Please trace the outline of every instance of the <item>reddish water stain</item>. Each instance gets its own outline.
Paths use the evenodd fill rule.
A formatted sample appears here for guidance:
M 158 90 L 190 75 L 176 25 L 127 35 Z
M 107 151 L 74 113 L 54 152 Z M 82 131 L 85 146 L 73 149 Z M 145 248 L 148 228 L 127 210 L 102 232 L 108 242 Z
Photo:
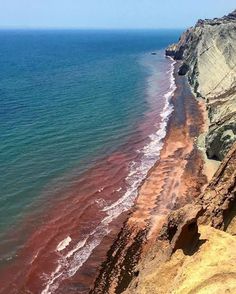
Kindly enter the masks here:
M 0 293 L 41 293 L 44 289 L 46 294 L 57 289 L 56 293 L 87 293 L 95 278 L 99 266 L 104 259 L 108 249 L 122 225 L 129 211 L 124 209 L 111 221 L 107 221 L 108 212 L 104 209 L 119 200 L 130 187 L 126 180 L 130 170 L 130 163 L 135 162 L 138 166 L 142 160 L 142 153 L 136 150 L 140 150 L 150 142 L 149 135 L 155 133 L 158 129 L 165 100 L 163 96 L 169 86 L 169 81 L 166 76 L 161 82 L 161 88 L 153 92 L 148 96 L 149 110 L 130 138 L 119 150 L 97 162 L 94 166 L 77 178 L 76 173 L 72 177 L 71 186 L 63 188 L 51 192 L 49 206 L 45 205 L 45 200 L 50 198 L 44 198 L 44 208 L 37 216 L 33 213 L 27 217 L 19 230 L 16 228 L 14 232 L 9 232 L 9 238 L 15 246 L 15 242 L 21 240 L 22 236 L 27 236 L 23 247 L 19 248 L 16 257 L 0 267 Z M 58 251 L 57 247 L 64 239 L 69 240 L 64 249 Z M 6 247 L 1 248 L 1 252 L 7 251 L 9 243 L 6 243 Z

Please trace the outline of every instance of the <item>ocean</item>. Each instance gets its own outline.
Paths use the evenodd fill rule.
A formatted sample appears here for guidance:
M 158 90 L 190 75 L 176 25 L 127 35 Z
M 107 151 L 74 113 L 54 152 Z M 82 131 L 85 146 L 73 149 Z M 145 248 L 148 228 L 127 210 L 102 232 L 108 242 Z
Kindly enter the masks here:
M 168 119 L 173 109 L 169 102 L 175 88 L 173 73 L 173 61 L 164 57 L 164 50 L 167 45 L 176 41 L 181 32 L 177 30 L 121 31 L 88 31 L 84 30 L 44 31 L 6 31 L 2 30 L 0 37 L 0 171 L 0 293 L 12 293 L 23 291 L 30 293 L 87 293 L 98 267 L 104 256 L 104 251 L 120 228 L 137 195 L 138 188 L 150 169 L 158 159 L 166 129 Z

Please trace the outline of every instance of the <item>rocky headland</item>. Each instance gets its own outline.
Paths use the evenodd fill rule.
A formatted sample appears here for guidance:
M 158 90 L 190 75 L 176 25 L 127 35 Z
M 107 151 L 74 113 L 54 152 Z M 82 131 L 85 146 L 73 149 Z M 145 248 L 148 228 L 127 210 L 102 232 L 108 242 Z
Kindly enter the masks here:
M 236 10 L 225 17 L 208 20 L 199 20 L 195 26 L 187 30 L 180 38 L 178 43 L 169 46 L 166 50 L 166 55 L 176 59 L 175 75 L 177 88 L 172 99 L 174 111 L 169 121 L 167 135 L 159 159 L 140 188 L 138 197 L 130 215 L 107 255 L 107 259 L 102 265 L 91 293 L 132 293 L 183 294 L 236 293 L 236 146 Z M 209 176 L 206 172 L 209 160 L 218 162 Z

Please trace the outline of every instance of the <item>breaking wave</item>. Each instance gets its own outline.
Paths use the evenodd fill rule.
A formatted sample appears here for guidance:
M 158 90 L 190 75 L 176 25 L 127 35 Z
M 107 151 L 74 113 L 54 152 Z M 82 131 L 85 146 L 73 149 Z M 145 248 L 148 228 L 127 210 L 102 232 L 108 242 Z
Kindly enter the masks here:
M 64 240 L 59 243 L 56 250 L 60 252 L 60 257 L 58 261 L 58 265 L 55 271 L 48 277 L 44 277 L 45 281 L 45 288 L 41 293 L 43 294 L 54 293 L 59 286 L 61 281 L 72 277 L 87 260 L 93 251 L 102 241 L 105 236 L 110 232 L 109 228 L 109 224 L 121 214 L 131 208 L 138 194 L 138 189 L 142 182 L 146 177 L 149 171 L 157 161 L 163 146 L 163 140 L 166 136 L 168 120 L 173 110 L 171 99 L 176 89 L 174 74 L 174 67 L 175 61 L 172 60 L 170 64 L 170 68 L 167 73 L 169 80 L 169 87 L 164 96 L 165 100 L 163 110 L 160 115 L 161 120 L 156 127 L 156 132 L 150 135 L 148 144 L 141 149 L 136 151 L 141 155 L 141 159 L 139 162 L 131 161 L 129 173 L 125 180 L 127 188 L 125 193 L 114 203 L 107 205 L 106 202 L 101 199 L 99 200 L 101 209 L 106 215 L 97 227 L 81 241 L 74 245 L 75 246 L 66 253 L 63 254 L 64 250 L 71 241 L 70 237 Z M 154 77 L 150 77 L 151 82 Z

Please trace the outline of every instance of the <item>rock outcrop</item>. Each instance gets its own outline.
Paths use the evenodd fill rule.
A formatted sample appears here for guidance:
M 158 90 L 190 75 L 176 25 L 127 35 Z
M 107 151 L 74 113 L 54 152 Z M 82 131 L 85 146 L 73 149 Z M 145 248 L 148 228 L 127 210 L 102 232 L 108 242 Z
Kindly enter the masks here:
M 234 143 L 231 149 L 225 157 L 222 163 L 211 181 L 208 186 L 205 190 L 203 194 L 199 196 L 198 204 L 202 205 L 204 212 L 203 216 L 201 218 L 201 223 L 208 224 L 215 228 L 226 230 L 231 222 L 235 212 L 236 208 L 236 143 Z
M 199 20 L 195 26 L 187 30 L 181 37 L 178 43 L 168 47 L 165 54 L 177 60 L 182 60 L 182 65 L 179 70 L 180 75 L 187 75 L 189 82 L 197 96 L 200 96 L 206 99 L 209 121 L 209 130 L 206 136 L 206 149 L 208 157 L 213 159 L 222 160 L 233 143 L 236 139 L 236 10 L 227 16 L 210 20 Z
M 150 293 L 165 294 L 200 293 L 204 294 L 213 293 L 236 293 L 236 250 L 235 252 L 236 241 L 236 143 L 234 143 L 212 180 L 196 202 L 185 206 L 169 214 L 167 223 L 163 226 L 162 231 L 157 241 L 157 247 L 150 251 L 137 269 L 138 277 L 132 281 L 131 285 L 126 291 L 127 294 L 141 294 Z
M 159 266 L 153 267 L 153 263 L 149 269 L 146 268 L 140 275 L 138 282 L 127 290 L 126 294 L 184 294 L 209 294 L 236 293 L 236 269 L 235 265 L 236 259 L 236 254 L 235 250 L 236 242 L 236 238 L 226 232 L 220 231 L 208 226 L 200 225 L 199 230 L 200 240 L 201 244 L 196 252 L 192 255 L 185 254 L 182 250 L 178 250 L 173 254 L 169 260 Z

